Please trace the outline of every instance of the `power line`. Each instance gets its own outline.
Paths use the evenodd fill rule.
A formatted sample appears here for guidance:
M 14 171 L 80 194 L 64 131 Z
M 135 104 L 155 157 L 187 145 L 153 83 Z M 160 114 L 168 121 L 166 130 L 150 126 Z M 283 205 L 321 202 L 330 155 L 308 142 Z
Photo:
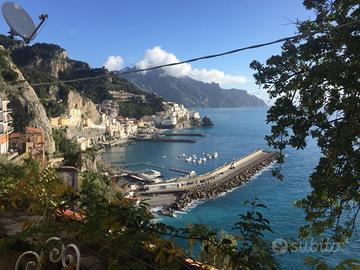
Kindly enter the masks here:
M 90 77 L 86 77 L 74 79 L 54 81 L 50 82 L 44 82 L 29 84 L 32 86 L 53 85 L 56 84 L 77 82 L 93 80 L 114 76 L 117 76 L 141 72 L 153 70 L 161 68 L 174 66 L 183 64 L 190 63 L 202 60 L 219 57 L 236 53 L 247 50 L 254 49 L 271 45 L 278 43 L 287 41 L 298 38 L 302 38 L 325 32 L 330 30 L 334 30 L 346 27 L 360 22 L 360 19 L 355 21 L 351 22 L 332 27 L 331 28 L 314 31 L 308 33 L 304 33 L 282 38 L 273 41 L 252 45 L 228 51 L 220 53 L 208 55 L 177 62 L 160 65 L 155 66 L 147 68 L 130 70 L 126 71 L 116 71 L 109 74 L 101 75 Z M 20 81 L 16 83 L 22 83 L 27 81 Z

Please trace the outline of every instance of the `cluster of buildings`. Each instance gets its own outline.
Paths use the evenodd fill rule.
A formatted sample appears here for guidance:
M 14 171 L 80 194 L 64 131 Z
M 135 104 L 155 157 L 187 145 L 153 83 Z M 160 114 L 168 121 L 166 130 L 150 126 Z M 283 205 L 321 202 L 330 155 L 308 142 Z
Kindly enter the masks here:
M 45 138 L 44 131 L 39 128 L 30 127 L 26 127 L 24 132 L 13 132 L 14 130 L 12 126 L 13 121 L 11 115 L 12 110 L 8 107 L 9 101 L 0 96 L 0 154 L 3 155 L 12 156 L 15 154 L 20 154 L 29 153 L 33 156 L 43 158 L 45 154 L 44 148 L 45 142 Z
M 147 97 L 125 92 L 116 92 L 116 100 L 106 100 L 97 106 L 97 110 L 101 113 L 101 119 L 100 123 L 93 123 L 91 119 L 84 118 L 85 113 L 78 109 L 71 109 L 68 114 L 60 117 L 50 118 L 52 128 L 61 128 L 66 127 L 73 131 L 68 137 L 74 140 L 79 145 L 81 150 L 85 150 L 96 144 L 107 141 L 118 140 L 124 140 L 138 136 L 150 136 L 159 132 L 157 128 L 166 128 L 185 127 L 180 125 L 184 123 L 188 123 L 192 120 L 200 120 L 199 113 L 187 109 L 182 105 L 172 102 L 163 102 L 164 111 L 159 112 L 154 115 L 147 115 L 140 119 L 125 117 L 118 114 L 118 100 L 143 99 Z M 17 132 L 13 132 L 12 124 L 11 111 L 8 107 L 9 102 L 3 98 L 0 98 L 0 154 L 6 154 L 18 152 L 20 154 L 28 152 L 35 156 L 39 155 L 44 156 L 44 150 L 45 138 L 43 129 L 31 127 L 26 127 L 23 133 Z
M 194 121 L 200 120 L 200 114 L 197 112 L 186 109 L 183 104 L 179 104 L 172 102 L 163 102 L 164 111 L 160 112 L 157 113 L 154 117 L 154 121 L 156 126 L 162 128 L 174 128 L 184 123 L 188 123 L 192 120 L 196 120 Z

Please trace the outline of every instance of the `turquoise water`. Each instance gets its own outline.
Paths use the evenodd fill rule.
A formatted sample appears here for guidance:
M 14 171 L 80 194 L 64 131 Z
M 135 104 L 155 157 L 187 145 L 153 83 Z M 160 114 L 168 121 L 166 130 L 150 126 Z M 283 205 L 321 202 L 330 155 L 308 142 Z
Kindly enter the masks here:
M 194 170 L 199 174 L 213 169 L 221 165 L 258 148 L 268 149 L 263 138 L 269 131 L 269 126 L 265 125 L 266 109 L 249 109 L 231 108 L 229 109 L 200 109 L 201 115 L 207 115 L 215 122 L 215 127 L 206 129 L 192 129 L 191 132 L 198 132 L 207 133 L 207 137 L 193 137 L 197 140 L 196 144 L 179 143 L 141 142 L 122 147 L 118 147 L 104 154 L 104 159 L 116 165 L 140 162 L 148 162 L 164 166 L 164 169 L 152 168 L 161 171 L 164 176 L 168 178 L 180 175 L 167 169 L 173 167 L 189 171 Z M 225 195 L 202 203 L 175 218 L 162 217 L 161 221 L 171 225 L 183 227 L 190 223 L 197 223 L 208 224 L 216 228 L 231 231 L 233 224 L 238 221 L 238 215 L 244 211 L 243 202 L 256 196 L 269 207 L 271 211 L 263 211 L 264 215 L 270 220 L 274 233 L 266 236 L 270 242 L 277 238 L 297 238 L 299 226 L 304 223 L 303 213 L 301 209 L 293 208 L 293 202 L 306 196 L 310 189 L 308 177 L 318 162 L 320 154 L 313 141 L 309 141 L 306 149 L 302 151 L 288 150 L 283 171 L 285 179 L 281 182 L 272 177 L 270 169 L 266 169 L 247 184 Z M 335 263 L 340 260 L 348 258 L 360 258 L 360 238 L 357 233 L 346 247 L 326 257 L 329 263 Z M 299 252 L 290 254 L 276 255 L 282 269 L 307 269 L 303 263 L 304 257 L 314 255 L 314 253 Z M 188 164 L 176 156 L 183 153 L 187 155 L 194 154 L 199 156 L 204 152 L 219 152 L 218 159 L 209 161 L 204 164 Z M 145 168 L 144 165 L 128 166 L 136 170 Z

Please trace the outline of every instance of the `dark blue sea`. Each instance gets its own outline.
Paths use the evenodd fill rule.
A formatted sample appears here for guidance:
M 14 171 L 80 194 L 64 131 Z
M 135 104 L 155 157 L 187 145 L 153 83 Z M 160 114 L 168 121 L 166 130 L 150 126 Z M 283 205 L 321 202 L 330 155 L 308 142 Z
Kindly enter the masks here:
M 104 154 L 104 159 L 116 165 L 130 164 L 140 162 L 149 162 L 153 164 L 163 166 L 164 168 L 151 167 L 142 164 L 128 165 L 129 169 L 138 170 L 149 168 L 160 171 L 167 178 L 179 176 L 179 174 L 169 170 L 170 167 L 189 171 L 193 170 L 199 174 L 209 171 L 258 148 L 269 149 L 264 140 L 264 136 L 269 133 L 270 127 L 265 123 L 266 109 L 260 108 L 227 108 L 225 109 L 201 109 L 200 114 L 209 116 L 216 125 L 212 128 L 208 128 L 174 131 L 172 132 L 197 132 L 206 133 L 207 137 L 192 137 L 198 141 L 194 144 L 186 143 L 140 142 L 121 147 L 117 147 Z M 159 221 L 178 227 L 184 227 L 190 223 L 196 223 L 207 224 L 217 229 L 222 229 L 232 232 L 232 227 L 239 219 L 239 214 L 245 212 L 244 201 L 256 197 L 271 210 L 262 212 L 271 222 L 273 233 L 265 235 L 269 243 L 278 238 L 290 239 L 288 238 L 298 239 L 298 228 L 305 223 L 303 211 L 294 207 L 294 202 L 306 196 L 311 190 L 308 181 L 309 176 L 318 162 L 320 154 L 314 141 L 309 140 L 307 149 L 301 150 L 287 149 L 286 154 L 286 161 L 282 168 L 284 178 L 282 182 L 271 176 L 271 168 L 266 169 L 254 177 L 252 181 L 220 197 L 203 202 L 188 210 L 183 213 L 178 213 L 176 218 L 160 217 Z M 331 254 L 326 253 L 322 254 L 306 251 L 276 255 L 281 269 L 310 269 L 304 265 L 304 257 L 309 256 L 325 256 L 328 263 L 333 264 L 348 258 L 360 258 L 360 237 L 358 232 L 347 246 Z M 183 159 L 179 159 L 178 155 L 183 154 L 200 156 L 204 153 L 211 153 L 218 151 L 219 155 L 217 159 L 210 160 L 203 164 L 186 163 Z

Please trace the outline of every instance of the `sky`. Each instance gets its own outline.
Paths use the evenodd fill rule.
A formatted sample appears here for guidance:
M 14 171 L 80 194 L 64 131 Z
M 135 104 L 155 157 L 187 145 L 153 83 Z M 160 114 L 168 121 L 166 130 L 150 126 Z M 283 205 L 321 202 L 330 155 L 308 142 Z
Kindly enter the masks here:
M 313 13 L 304 8 L 301 0 L 177 0 L 104 0 L 100 1 L 90 0 L 64 0 L 60 1 L 48 0 L 13 0 L 27 10 L 37 24 L 39 14 L 45 13 L 49 15 L 48 22 L 34 42 L 55 43 L 66 49 L 70 58 L 87 62 L 93 67 L 105 66 L 109 69 L 119 69 L 126 66 L 144 67 L 216 53 L 276 39 L 294 34 L 297 30 L 292 22 L 298 19 L 303 20 L 313 17 Z M 235 88 L 244 89 L 265 99 L 267 95 L 254 83 L 253 72 L 248 66 L 254 59 L 263 62 L 272 55 L 280 52 L 280 44 L 222 57 L 180 66 L 165 70 L 169 75 L 176 76 L 186 75 L 205 82 L 215 81 L 225 88 Z M 10 29 L 1 17 L 0 30 L 4 35 Z

